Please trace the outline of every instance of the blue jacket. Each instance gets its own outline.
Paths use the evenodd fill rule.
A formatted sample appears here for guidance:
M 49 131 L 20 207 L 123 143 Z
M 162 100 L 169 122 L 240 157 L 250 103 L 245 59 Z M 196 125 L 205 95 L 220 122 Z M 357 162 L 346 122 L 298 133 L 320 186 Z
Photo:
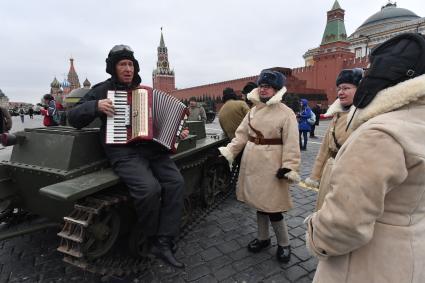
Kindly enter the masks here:
M 311 116 L 312 111 L 309 107 L 308 105 L 308 101 L 305 99 L 301 99 L 302 107 L 301 111 L 299 115 L 299 131 L 311 131 L 311 126 L 307 121 Z

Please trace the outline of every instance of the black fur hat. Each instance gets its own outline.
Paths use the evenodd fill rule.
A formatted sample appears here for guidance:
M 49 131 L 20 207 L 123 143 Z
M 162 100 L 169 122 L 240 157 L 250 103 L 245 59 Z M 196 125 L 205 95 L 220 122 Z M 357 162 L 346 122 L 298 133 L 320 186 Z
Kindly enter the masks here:
M 45 94 L 43 97 L 44 100 L 50 100 L 48 101 L 54 100 L 54 97 L 50 94 Z
M 390 39 L 373 49 L 370 58 L 370 68 L 358 87 L 354 97 L 353 104 L 359 108 L 364 108 L 372 101 L 378 92 L 384 89 L 395 85 L 406 80 L 416 77 L 425 73 L 425 38 L 421 34 L 415 33 L 404 33 Z
M 248 94 L 249 93 L 254 89 L 258 87 L 256 83 L 252 82 L 248 82 L 244 87 L 241 92 L 244 94 Z
M 106 59 L 106 72 L 112 75 L 113 78 L 116 78 L 116 72 L 115 67 L 118 62 L 122 60 L 127 59 L 132 61 L 134 66 L 134 73 L 133 84 L 138 85 L 141 81 L 140 77 L 138 74 L 140 70 L 139 64 L 137 60 L 135 59 L 133 50 L 128 46 L 126 45 L 115 45 L 110 51 L 107 58 Z
M 352 84 L 356 86 L 358 86 L 363 76 L 363 69 L 359 68 L 356 68 L 352 69 L 345 69 L 341 71 L 336 80 L 336 86 L 337 86 L 343 83 L 347 83 Z
M 223 98 L 222 96 L 223 102 L 227 102 L 226 101 L 231 99 L 236 100 L 237 98 L 237 97 L 236 93 L 235 93 L 233 88 L 228 87 L 223 90 Z
M 282 74 L 280 72 L 268 70 L 263 70 L 260 74 L 257 81 L 257 85 L 265 84 L 269 85 L 275 89 L 276 90 L 280 90 L 286 83 L 286 77 Z

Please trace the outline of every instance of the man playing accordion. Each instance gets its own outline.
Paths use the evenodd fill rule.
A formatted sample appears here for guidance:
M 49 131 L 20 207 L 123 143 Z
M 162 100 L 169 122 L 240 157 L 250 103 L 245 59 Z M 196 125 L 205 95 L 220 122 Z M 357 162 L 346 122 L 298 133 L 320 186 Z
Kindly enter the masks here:
M 139 141 L 126 144 L 109 144 L 105 143 L 107 117 L 113 117 L 116 110 L 112 101 L 106 97 L 109 90 L 122 91 L 131 91 L 139 87 L 141 79 L 138 74 L 140 70 L 138 62 L 135 58 L 133 50 L 127 45 L 116 45 L 111 49 L 106 60 L 106 71 L 112 77 L 94 86 L 68 114 L 69 123 L 75 128 L 83 128 L 90 124 L 95 118 L 100 117 L 102 124 L 100 129 L 102 145 L 114 171 L 126 185 L 133 199 L 138 216 L 138 226 L 143 228 L 144 233 L 148 236 L 152 243 L 151 252 L 176 267 L 181 268 L 185 266 L 174 257 L 175 248 L 174 239 L 178 234 L 182 212 L 184 196 L 184 180 L 175 164 L 171 159 L 169 150 L 158 143 L 150 140 Z M 185 138 L 188 134 L 188 130 L 183 130 L 179 138 Z

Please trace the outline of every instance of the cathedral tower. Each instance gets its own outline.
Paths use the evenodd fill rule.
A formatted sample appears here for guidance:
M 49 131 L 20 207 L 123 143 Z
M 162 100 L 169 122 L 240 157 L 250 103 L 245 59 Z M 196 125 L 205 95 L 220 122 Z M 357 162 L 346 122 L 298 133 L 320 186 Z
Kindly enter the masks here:
M 168 51 L 165 45 L 162 31 L 161 27 L 161 33 L 160 44 L 157 50 L 157 56 L 158 56 L 156 69 L 152 72 L 153 88 L 160 90 L 167 92 L 167 93 L 175 90 L 175 78 L 174 71 L 170 69 L 168 58 Z
M 74 65 L 74 60 L 71 56 L 70 61 L 70 68 L 68 74 L 68 81 L 70 84 L 70 90 L 76 89 L 81 87 L 78 76 L 75 70 Z

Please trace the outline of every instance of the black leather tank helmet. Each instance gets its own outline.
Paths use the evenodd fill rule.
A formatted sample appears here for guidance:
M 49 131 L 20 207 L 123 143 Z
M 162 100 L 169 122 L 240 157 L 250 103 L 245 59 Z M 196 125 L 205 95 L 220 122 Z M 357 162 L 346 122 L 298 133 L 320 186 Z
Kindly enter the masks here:
M 134 66 L 134 73 L 133 84 L 137 85 L 140 84 L 141 80 L 139 75 L 138 74 L 140 70 L 139 64 L 137 60 L 136 60 L 134 56 L 134 52 L 129 45 L 115 45 L 110 51 L 107 58 L 106 59 L 106 72 L 112 75 L 112 77 L 116 77 L 116 72 L 115 67 L 118 62 L 124 59 L 127 59 L 132 61 Z
M 353 102 L 354 106 L 358 108 L 364 108 L 373 100 L 379 91 L 395 85 L 399 83 L 421 75 L 425 73 L 425 39 L 423 35 L 416 33 L 403 33 L 384 42 L 372 50 L 369 60 L 371 66 L 361 81 L 356 91 Z

